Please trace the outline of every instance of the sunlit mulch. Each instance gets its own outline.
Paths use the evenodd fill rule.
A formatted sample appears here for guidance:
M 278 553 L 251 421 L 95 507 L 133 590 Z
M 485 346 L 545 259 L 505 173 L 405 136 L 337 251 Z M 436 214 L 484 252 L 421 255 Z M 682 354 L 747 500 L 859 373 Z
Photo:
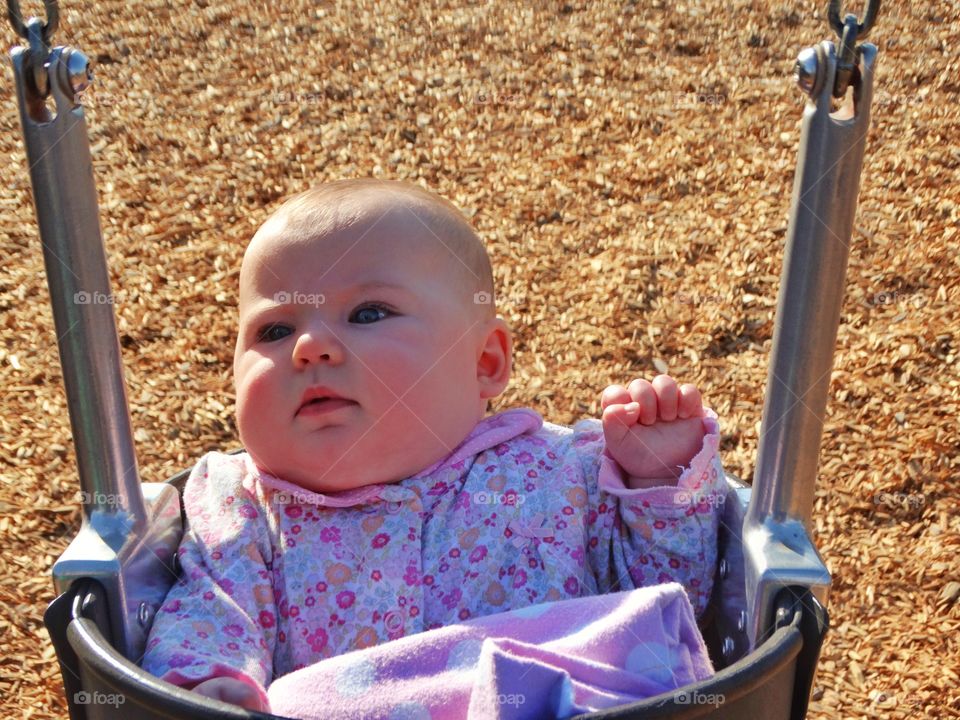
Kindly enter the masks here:
M 499 407 L 530 405 L 557 423 L 597 414 L 603 387 L 664 370 L 697 384 L 724 422 L 723 460 L 731 473 L 752 477 L 803 98 L 788 77 L 798 50 L 828 37 L 823 2 L 561 3 L 422 8 L 415 4 L 248 3 L 236 0 L 64 2 L 56 41 L 75 45 L 97 60 L 97 83 L 85 103 L 142 478 L 163 480 L 210 448 L 236 447 L 231 370 L 238 265 L 245 242 L 280 199 L 324 179 L 372 175 L 421 181 L 463 207 L 490 246 L 502 314 L 516 332 L 515 376 Z M 834 575 L 830 630 L 818 674 L 810 718 L 960 718 L 958 438 L 958 205 L 960 193 L 960 23 L 954 6 L 885 1 L 872 40 L 880 46 L 879 74 L 823 444 L 815 517 L 818 544 Z M 53 594 L 49 567 L 79 528 L 75 461 L 10 71 L 0 114 L 5 196 L 0 202 L 0 307 L 3 311 L 0 507 L 0 693 L 10 717 L 61 717 L 66 713 L 57 665 L 41 617 Z

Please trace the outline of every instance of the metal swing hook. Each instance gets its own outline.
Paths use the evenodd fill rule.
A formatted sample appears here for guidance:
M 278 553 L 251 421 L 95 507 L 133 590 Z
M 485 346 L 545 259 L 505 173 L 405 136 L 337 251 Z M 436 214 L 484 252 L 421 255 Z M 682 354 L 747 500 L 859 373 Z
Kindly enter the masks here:
M 59 19 L 58 0 L 44 0 L 44 6 L 47 17 L 47 22 L 42 25 L 42 38 L 45 44 L 49 44 L 49 39 L 57 28 Z M 19 0 L 7 0 L 8 17 L 12 26 L 19 36 L 25 39 L 29 39 L 29 33 L 27 25 L 22 16 L 19 5 Z
M 48 62 L 51 55 L 51 38 L 58 25 L 59 17 L 58 0 L 44 0 L 47 19 L 45 23 L 35 16 L 25 20 L 21 12 L 19 0 L 7 0 L 7 16 L 16 33 L 27 41 L 29 50 L 24 62 L 30 94 L 32 98 L 41 100 L 47 98 L 50 92 L 48 66 Z M 73 75 L 77 74 L 78 59 L 74 59 Z M 89 76 L 88 68 L 84 67 L 83 76 Z M 89 84 L 88 77 L 85 84 Z
M 880 0 L 867 0 L 863 22 L 858 22 L 856 15 L 848 14 L 840 21 L 841 0 L 830 0 L 828 8 L 828 20 L 830 25 L 841 39 L 838 55 L 835 83 L 832 94 L 836 98 L 843 98 L 850 84 L 855 81 L 858 71 L 858 61 L 859 53 L 856 43 L 866 38 L 872 27 L 879 10 Z

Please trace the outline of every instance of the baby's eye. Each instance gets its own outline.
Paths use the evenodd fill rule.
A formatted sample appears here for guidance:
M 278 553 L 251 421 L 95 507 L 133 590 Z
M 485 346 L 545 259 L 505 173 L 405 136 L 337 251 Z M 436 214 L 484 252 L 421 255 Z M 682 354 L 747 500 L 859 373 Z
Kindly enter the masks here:
M 377 313 L 383 313 L 384 318 L 388 315 L 393 314 L 391 310 L 385 306 L 378 304 L 370 304 L 359 307 L 352 318 L 365 318 L 370 319 L 369 322 L 362 320 L 357 320 L 358 324 L 370 324 L 376 321 Z
M 264 325 L 257 333 L 257 342 L 274 342 L 282 339 L 292 332 L 291 328 L 285 325 L 274 323 Z

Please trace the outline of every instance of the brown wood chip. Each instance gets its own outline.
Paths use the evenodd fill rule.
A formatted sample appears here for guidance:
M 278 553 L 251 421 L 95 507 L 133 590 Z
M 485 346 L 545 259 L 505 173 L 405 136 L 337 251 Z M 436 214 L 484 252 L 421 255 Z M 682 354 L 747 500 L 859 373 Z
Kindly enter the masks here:
M 723 462 L 739 477 L 752 477 L 803 103 L 789 75 L 797 51 L 829 38 L 823 2 L 620 2 L 440 5 L 192 0 L 142 3 L 64 0 L 53 44 L 71 44 L 96 60 L 96 82 L 85 104 L 140 469 L 144 480 L 164 480 L 212 448 L 237 447 L 231 368 L 238 270 L 245 243 L 279 200 L 324 179 L 372 175 L 422 182 L 463 208 L 491 248 L 502 314 L 515 332 L 515 377 L 495 409 L 528 404 L 560 424 L 598 413 L 604 386 L 665 371 L 697 385 L 723 421 Z M 835 578 L 829 601 L 832 626 L 822 656 L 809 718 L 959 718 L 960 651 L 958 460 L 960 292 L 960 22 L 955 5 L 885 0 L 870 40 L 880 47 L 877 82 L 824 436 L 814 522 L 818 545 Z M 5 331 L 0 356 L 4 411 L 0 416 L 0 694 L 8 717 L 59 718 L 66 713 L 58 669 L 41 618 L 53 592 L 49 568 L 79 527 L 75 459 L 9 63 L 0 132 L 5 193 L 0 200 L 0 304 Z

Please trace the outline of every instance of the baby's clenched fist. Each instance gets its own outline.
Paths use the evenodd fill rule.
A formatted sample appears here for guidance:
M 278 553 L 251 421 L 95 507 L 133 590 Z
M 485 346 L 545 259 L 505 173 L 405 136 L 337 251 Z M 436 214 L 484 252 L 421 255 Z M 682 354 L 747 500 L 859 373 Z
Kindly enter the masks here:
M 619 464 L 630 477 L 630 487 L 643 488 L 661 485 L 675 485 L 682 471 L 700 450 L 705 432 L 702 421 L 705 412 L 699 390 L 692 384 L 677 385 L 676 381 L 668 375 L 658 375 L 652 382 L 642 379 L 635 379 L 625 388 L 620 385 L 611 385 L 604 390 L 601 397 L 602 421 L 607 453 Z

